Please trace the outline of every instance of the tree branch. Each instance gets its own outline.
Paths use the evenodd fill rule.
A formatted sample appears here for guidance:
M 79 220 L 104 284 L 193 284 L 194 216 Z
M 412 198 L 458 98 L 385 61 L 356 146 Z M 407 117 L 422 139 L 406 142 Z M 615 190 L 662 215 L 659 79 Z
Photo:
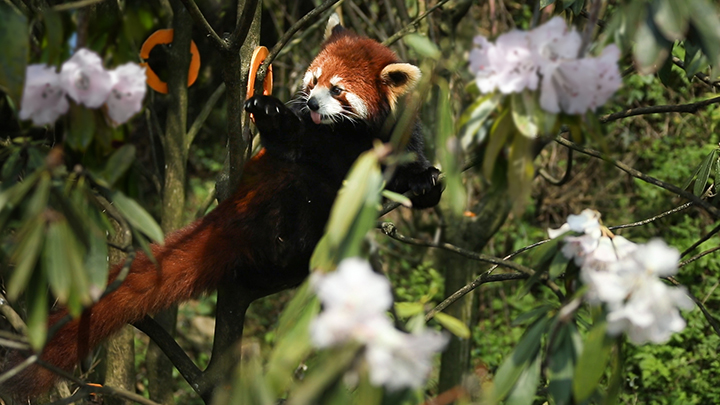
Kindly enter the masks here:
M 443 249 L 460 255 L 473 260 L 494 264 L 500 266 L 507 267 L 530 276 L 535 275 L 535 270 L 526 266 L 510 261 L 491 256 L 486 255 L 469 251 L 447 243 L 440 243 L 428 242 L 403 235 L 397 232 L 395 225 L 389 222 L 384 222 L 379 225 L 379 229 L 386 235 L 396 240 L 413 245 L 427 247 Z M 544 282 L 559 298 L 564 296 L 557 285 L 549 279 Z
M 420 24 L 420 22 L 430 14 L 449 1 L 450 0 L 441 0 L 436 4 L 404 27 L 399 31 L 394 34 L 384 41 L 382 43 L 383 45 L 388 46 L 392 44 L 401 38 L 408 34 L 417 29 Z
M 717 225 L 717 226 L 689 247 L 682 252 L 681 257 L 685 256 L 691 252 L 701 244 L 708 240 L 720 231 L 720 225 Z
M 676 186 L 659 180 L 651 176 L 645 174 L 621 162 L 615 160 L 604 155 L 598 151 L 578 145 L 558 135 L 555 139 L 556 142 L 569 147 L 584 154 L 598 158 L 612 164 L 621 170 L 634 177 L 672 192 L 679 195 L 684 198 L 691 201 L 700 206 L 710 214 L 716 218 L 720 218 L 720 210 L 716 207 L 704 200 Z M 720 102 L 720 97 L 717 98 Z
M 229 46 L 228 42 L 218 36 L 216 32 L 205 18 L 203 14 L 198 7 L 194 0 L 180 0 L 187 10 L 196 25 L 205 31 L 206 35 L 217 49 L 222 52 L 229 50 Z
M 609 230 L 621 229 L 640 226 L 650 223 L 656 220 L 664 217 L 684 210 L 695 204 L 694 202 L 688 202 L 686 203 L 657 215 L 650 218 L 632 223 L 614 226 L 608 227 Z
M 720 336 L 720 323 L 715 318 L 706 308 L 703 303 L 686 289 L 686 293 L 696 304 L 698 306 L 708 322 L 718 336 Z M 673 276 L 669 276 L 664 278 L 676 286 L 682 286 Z
M 683 113 L 695 113 L 700 109 L 713 104 L 720 103 L 720 96 L 691 104 L 669 105 L 651 106 L 625 110 L 600 117 L 599 122 L 604 123 L 633 116 L 658 113 L 682 112 Z
M 318 16 L 340 1 L 341 0 L 325 0 L 324 2 L 305 15 L 289 28 L 280 39 L 273 47 L 266 58 L 262 63 L 258 69 L 256 77 L 256 83 L 255 88 L 261 91 L 263 82 L 267 74 L 270 65 L 274 60 L 283 48 L 293 37 L 296 32 L 308 26 L 316 20 Z

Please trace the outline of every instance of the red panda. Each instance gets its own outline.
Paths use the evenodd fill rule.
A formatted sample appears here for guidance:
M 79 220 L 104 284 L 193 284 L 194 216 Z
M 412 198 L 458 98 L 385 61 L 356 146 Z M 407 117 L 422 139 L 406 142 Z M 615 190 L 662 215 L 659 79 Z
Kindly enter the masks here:
M 245 110 L 253 114 L 265 150 L 247 162 L 238 189 L 206 216 L 167 236 L 165 244 L 151 246 L 157 264 L 139 253 L 122 285 L 84 312 L 82 317 L 65 324 L 50 338 L 40 356 L 44 361 L 68 371 L 97 345 L 124 325 L 216 288 L 225 275 L 229 274 L 239 283 L 259 297 L 297 285 L 307 276 L 309 259 L 324 230 L 333 201 L 350 166 L 361 153 L 371 148 L 374 139 L 388 140 L 389 132 L 383 132 L 383 125 L 396 106 L 398 98 L 411 90 L 420 77 L 419 69 L 409 64 L 401 63 L 392 51 L 378 43 L 346 30 L 332 17 L 328 23 L 330 35 L 305 75 L 300 95 L 287 106 L 272 96 L 254 96 L 245 103 Z M 437 181 L 439 173 L 422 154 L 422 136 L 417 126 L 407 148 L 416 154 L 416 160 L 398 168 L 387 187 L 397 192 L 413 191 L 416 195 L 412 200 L 417 208 L 436 205 L 443 190 Z M 32 397 L 48 390 L 57 378 L 56 374 L 34 364 L 3 385 L 3 389 L 20 398 Z M 50 316 L 51 325 L 64 316 L 66 311 L 61 310 Z M 111 270 L 110 281 L 118 275 L 120 267 Z M 18 355 L 6 362 L 12 365 L 22 357 Z

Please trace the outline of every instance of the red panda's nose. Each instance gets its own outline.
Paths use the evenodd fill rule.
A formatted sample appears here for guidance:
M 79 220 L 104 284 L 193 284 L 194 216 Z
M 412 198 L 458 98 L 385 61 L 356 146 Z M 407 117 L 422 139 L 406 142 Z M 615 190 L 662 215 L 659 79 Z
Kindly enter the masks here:
M 317 111 L 320 107 L 319 103 L 315 97 L 310 97 L 307 102 L 307 106 L 313 111 Z

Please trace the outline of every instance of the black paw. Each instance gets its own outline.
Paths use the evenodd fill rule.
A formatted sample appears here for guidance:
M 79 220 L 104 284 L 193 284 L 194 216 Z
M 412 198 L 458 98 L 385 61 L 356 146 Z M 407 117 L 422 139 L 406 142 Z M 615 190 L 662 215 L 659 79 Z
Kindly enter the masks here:
M 411 198 L 414 208 L 428 208 L 437 205 L 441 196 L 443 189 L 443 185 L 439 180 L 440 171 L 434 167 L 430 167 L 422 172 L 412 176 L 408 180 L 408 186 L 410 190 L 416 196 Z
M 286 121 L 285 117 L 294 115 L 280 100 L 274 97 L 261 95 L 254 96 L 247 100 L 244 105 L 244 109 L 253 115 L 254 122 L 260 131 L 278 129 Z

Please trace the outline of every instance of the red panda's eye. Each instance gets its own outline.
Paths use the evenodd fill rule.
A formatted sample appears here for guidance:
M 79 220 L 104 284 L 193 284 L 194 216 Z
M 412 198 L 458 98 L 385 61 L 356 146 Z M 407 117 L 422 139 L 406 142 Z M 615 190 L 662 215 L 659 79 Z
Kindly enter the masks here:
M 313 75 L 312 85 L 315 86 L 317 84 L 318 80 L 318 78 L 314 76 Z
M 330 89 L 330 92 L 332 96 L 339 96 L 342 92 L 343 91 L 340 87 L 336 86 L 332 86 Z

